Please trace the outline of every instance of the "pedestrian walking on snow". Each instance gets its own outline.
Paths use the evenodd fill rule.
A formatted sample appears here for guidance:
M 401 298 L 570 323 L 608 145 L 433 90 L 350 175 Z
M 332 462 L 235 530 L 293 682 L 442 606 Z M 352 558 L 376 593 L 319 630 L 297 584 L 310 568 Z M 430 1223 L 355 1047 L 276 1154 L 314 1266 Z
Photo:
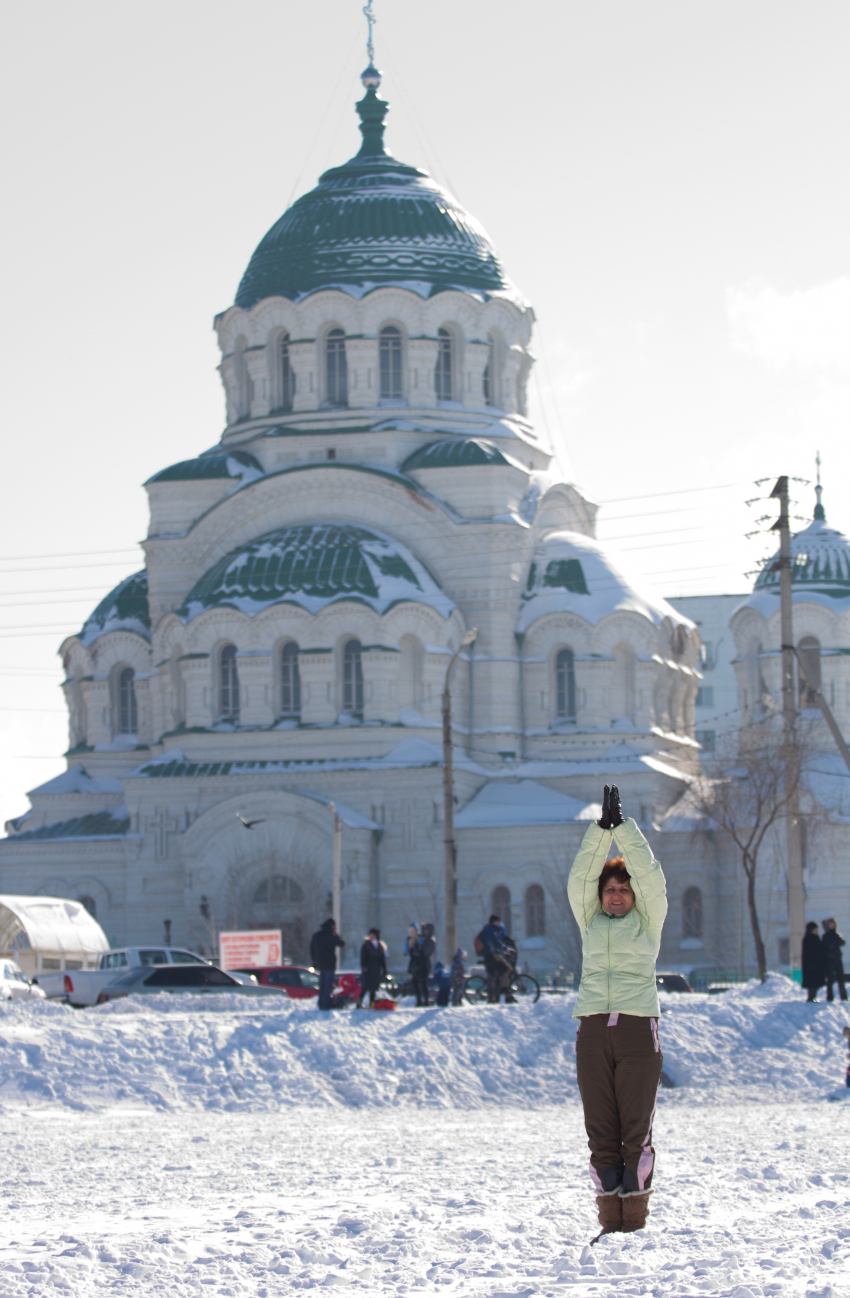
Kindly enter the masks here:
M 652 1124 L 663 1063 L 658 1034 L 659 1005 L 654 974 L 667 907 L 665 878 L 635 820 L 623 818 L 618 789 L 605 785 L 601 819 L 589 827 L 571 869 L 568 884 L 569 901 L 582 935 L 583 964 L 581 981 L 573 1016 L 580 1020 L 576 1038 L 577 1074 L 590 1150 L 590 1172 L 603 1233 L 640 1230 L 646 1223 L 655 1159 L 652 1141 Z M 623 855 L 607 861 L 614 837 Z
M 310 952 L 311 964 L 319 975 L 319 989 L 318 1006 L 319 1010 L 330 1010 L 336 969 L 336 949 L 345 946 L 345 941 L 338 935 L 334 918 L 326 919 L 311 939 Z
M 464 992 L 466 977 L 466 966 L 467 952 L 458 946 L 453 957 L 449 972 L 450 1002 L 453 1007 L 461 1004 Z
M 428 992 L 428 983 L 430 972 L 430 963 L 427 957 L 424 946 L 424 936 L 420 935 L 415 942 L 408 942 L 408 972 L 412 980 L 417 1007 L 427 1007 L 429 1003 Z
M 802 985 L 808 992 L 807 1003 L 816 1002 L 817 991 L 826 984 L 824 950 L 816 922 L 810 921 L 806 925 L 801 954 Z
M 380 939 L 380 929 L 372 927 L 361 946 L 360 955 L 361 974 L 360 983 L 360 994 L 356 1003 L 356 1008 L 362 1008 L 363 996 L 369 993 L 369 1007 L 373 1008 L 377 992 L 387 975 L 386 946 Z
M 834 1001 L 833 984 L 837 982 L 841 1001 L 847 1001 L 848 997 L 846 988 L 842 954 L 842 949 L 845 944 L 845 940 L 837 930 L 836 919 L 828 918 L 822 922 L 824 931 L 821 941 L 824 957 L 827 997 L 828 1001 Z

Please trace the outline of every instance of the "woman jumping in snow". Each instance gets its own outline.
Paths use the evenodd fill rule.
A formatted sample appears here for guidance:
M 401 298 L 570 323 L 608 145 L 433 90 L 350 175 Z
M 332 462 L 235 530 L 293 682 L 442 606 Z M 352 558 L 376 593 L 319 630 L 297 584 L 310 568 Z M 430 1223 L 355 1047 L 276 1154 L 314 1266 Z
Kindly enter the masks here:
M 665 878 L 648 844 L 633 819 L 623 819 L 618 789 L 605 786 L 601 819 L 589 827 L 569 874 L 569 900 L 582 934 L 583 954 L 582 978 L 573 1015 L 580 1020 L 576 1038 L 577 1072 L 591 1157 L 590 1167 L 602 1233 L 639 1230 L 646 1224 L 653 1169 L 652 1124 L 662 1064 L 657 1026 L 660 1012 L 654 970 L 667 908 Z M 607 861 L 614 836 L 623 855 Z

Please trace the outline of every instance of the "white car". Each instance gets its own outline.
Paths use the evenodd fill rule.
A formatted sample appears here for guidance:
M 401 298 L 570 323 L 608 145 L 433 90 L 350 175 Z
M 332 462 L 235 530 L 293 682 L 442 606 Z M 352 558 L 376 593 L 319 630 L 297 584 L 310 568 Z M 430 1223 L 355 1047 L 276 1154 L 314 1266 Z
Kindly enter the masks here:
M 0 1000 L 39 999 L 46 999 L 45 993 L 42 988 L 32 983 L 22 971 L 16 963 L 8 959 L 1 959 L 0 964 Z

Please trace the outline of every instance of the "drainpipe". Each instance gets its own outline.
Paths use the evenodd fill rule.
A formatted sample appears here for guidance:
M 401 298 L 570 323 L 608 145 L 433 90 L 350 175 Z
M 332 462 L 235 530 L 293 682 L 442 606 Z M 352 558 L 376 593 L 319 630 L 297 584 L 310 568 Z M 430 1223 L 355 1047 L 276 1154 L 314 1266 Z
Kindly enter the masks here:
M 525 714 L 524 681 L 524 659 L 523 655 L 524 633 L 520 632 L 515 632 L 519 655 L 519 692 L 520 714 L 521 743 L 520 756 L 524 760 L 526 756 L 526 737 Z
M 381 928 L 380 879 L 379 845 L 384 832 L 382 828 L 377 828 L 372 831 L 371 887 L 373 914 L 373 922 L 376 927 Z
M 472 757 L 473 732 L 474 710 L 473 698 L 474 690 L 474 652 L 475 640 L 470 643 L 468 650 L 469 675 L 468 684 L 468 735 L 466 749 L 468 756 Z

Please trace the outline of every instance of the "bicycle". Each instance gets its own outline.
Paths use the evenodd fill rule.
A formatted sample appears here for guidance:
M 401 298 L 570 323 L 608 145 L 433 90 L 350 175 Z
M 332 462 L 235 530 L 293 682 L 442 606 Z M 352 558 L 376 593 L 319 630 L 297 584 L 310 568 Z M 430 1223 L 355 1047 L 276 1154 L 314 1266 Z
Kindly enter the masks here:
M 535 1004 L 540 996 L 540 988 L 538 982 L 530 974 L 513 972 L 507 988 L 500 990 L 500 998 L 503 991 L 517 1000 L 528 1001 Z M 471 1004 L 485 1003 L 488 999 L 488 979 L 483 975 L 478 974 L 467 977 L 464 988 L 464 998 Z

